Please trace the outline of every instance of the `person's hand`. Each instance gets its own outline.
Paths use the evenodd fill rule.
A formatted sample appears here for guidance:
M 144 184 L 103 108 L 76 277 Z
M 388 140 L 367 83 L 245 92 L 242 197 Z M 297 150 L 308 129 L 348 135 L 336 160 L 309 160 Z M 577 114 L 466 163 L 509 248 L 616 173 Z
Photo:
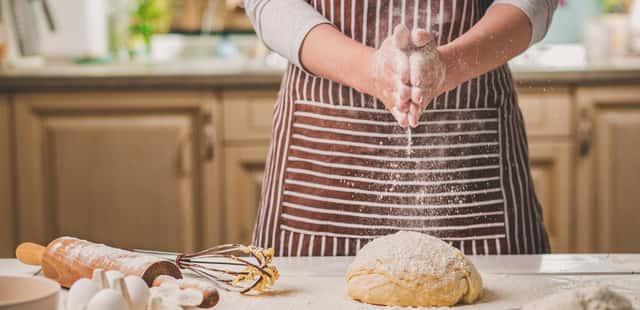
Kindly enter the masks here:
M 382 101 L 385 106 L 394 116 L 401 127 L 417 127 L 419 118 L 429 102 L 441 92 L 445 77 L 445 66 L 441 59 L 437 46 L 434 35 L 422 29 L 414 29 L 411 33 L 405 25 L 399 25 L 394 28 L 393 34 L 383 41 L 379 49 L 374 52 L 372 65 L 373 89 L 370 93 Z
M 409 53 L 409 59 L 411 94 L 411 102 L 407 117 L 409 125 L 415 128 L 418 124 L 419 118 L 429 102 L 436 96 L 440 94 L 444 83 L 446 68 L 440 56 L 434 35 L 422 29 L 414 29 L 411 34 Z
M 382 43 L 379 49 L 375 51 L 372 60 L 371 68 L 373 80 L 373 90 L 369 93 L 381 100 L 387 109 L 391 112 L 402 127 L 407 127 L 410 107 L 411 87 L 409 86 L 410 76 L 409 54 L 410 32 L 404 25 L 399 25 L 394 28 L 393 35 L 385 39 Z

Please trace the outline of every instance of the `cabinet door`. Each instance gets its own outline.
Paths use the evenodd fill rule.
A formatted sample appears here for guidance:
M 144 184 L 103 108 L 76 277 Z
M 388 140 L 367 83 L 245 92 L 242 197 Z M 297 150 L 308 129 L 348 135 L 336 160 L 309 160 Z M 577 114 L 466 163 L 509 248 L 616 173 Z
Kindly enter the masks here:
M 271 133 L 273 111 L 277 97 L 277 91 L 225 91 L 222 96 L 224 112 L 225 167 L 225 192 L 226 196 L 225 207 L 226 242 L 250 243 L 261 195 L 263 177 Z
M 572 148 L 569 143 L 555 142 L 535 142 L 530 144 L 530 154 L 532 177 L 537 197 L 541 205 L 543 212 L 545 226 L 550 239 L 551 247 L 553 253 L 567 253 L 572 251 L 572 242 L 571 237 L 573 233 L 573 222 L 571 219 L 571 188 L 570 184 L 571 174 L 571 154 Z
M 579 250 L 586 252 L 640 252 L 640 244 L 637 239 L 640 234 L 640 97 L 640 88 L 618 86 L 614 87 L 583 88 L 578 90 L 577 97 L 581 119 L 579 124 L 580 156 L 578 163 L 577 193 Z
M 224 109 L 224 141 L 245 143 L 258 142 L 268 143 L 271 137 L 272 131 L 271 131 L 274 107 L 277 99 L 277 92 L 273 91 L 227 91 L 223 93 Z
M 16 98 L 16 110 L 19 192 L 19 239 L 46 243 L 59 235 L 69 235 L 126 248 L 145 248 L 165 250 L 193 250 L 205 242 L 202 233 L 211 233 L 207 225 L 217 227 L 216 223 L 204 223 L 211 215 L 202 192 L 211 182 L 203 156 L 205 152 L 203 129 L 206 125 L 203 116 L 213 113 L 212 100 L 202 95 L 191 93 L 79 93 L 31 95 L 21 95 Z
M 15 247 L 14 224 L 13 185 L 12 178 L 11 149 L 10 104 L 7 97 L 0 96 L 0 257 L 13 257 L 13 252 Z
M 528 137 L 532 176 L 537 197 L 543 210 L 544 220 L 553 253 L 565 253 L 573 250 L 572 239 L 574 231 L 574 223 L 572 219 L 572 177 L 573 165 L 572 160 L 572 118 L 573 105 L 569 89 L 560 87 L 551 89 L 538 87 L 518 89 L 519 105 L 522 111 Z
M 573 112 L 574 108 L 569 88 L 558 87 L 550 88 L 544 87 L 518 88 L 518 89 L 519 106 L 522 112 L 527 132 L 527 136 L 531 139 L 547 139 L 551 138 L 564 137 L 568 138 L 572 133 Z
M 225 210 L 226 214 L 226 241 L 233 243 L 248 243 L 250 242 L 258 208 L 260 202 L 263 177 L 268 150 L 268 146 L 265 144 L 261 146 L 231 146 L 226 148 L 225 153 L 226 168 L 225 173 L 225 185 L 227 197 Z

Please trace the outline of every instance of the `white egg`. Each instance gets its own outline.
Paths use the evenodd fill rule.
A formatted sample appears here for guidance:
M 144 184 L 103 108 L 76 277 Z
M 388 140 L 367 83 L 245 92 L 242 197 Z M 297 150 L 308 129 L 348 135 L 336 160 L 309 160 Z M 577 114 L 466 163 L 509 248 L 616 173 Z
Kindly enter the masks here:
M 127 286 L 125 281 L 124 278 L 118 278 L 116 279 L 115 279 L 113 284 L 112 289 L 115 290 L 121 294 L 126 302 L 129 309 L 131 310 L 133 307 Z
M 112 289 L 103 289 L 94 296 L 89 302 L 87 306 L 87 310 L 128 310 L 128 306 L 123 296 L 118 292 Z
M 88 304 L 92 297 L 98 293 L 101 288 L 94 281 L 87 279 L 79 279 L 72 285 L 69 291 L 67 298 L 67 310 L 79 310 Z
M 150 310 L 182 310 L 183 308 L 175 302 L 156 296 L 151 298 L 147 309 Z
M 106 271 L 106 276 L 107 282 L 110 288 L 113 288 L 114 282 L 116 279 L 124 277 L 124 276 L 120 271 L 114 270 L 108 270 L 110 271 Z
M 144 310 L 150 295 L 150 290 L 146 282 L 142 278 L 135 276 L 128 276 L 124 278 L 128 291 L 132 308 L 131 310 Z
M 152 287 L 153 286 L 159 286 L 163 283 L 168 282 L 174 282 L 174 283 L 178 281 L 177 279 L 171 276 L 167 275 L 159 275 L 154 279 Z
M 202 303 L 203 299 L 203 295 L 201 290 L 190 288 L 182 289 L 176 297 L 177 297 L 175 301 L 182 306 L 192 307 L 196 307 Z
M 149 300 L 147 305 L 147 309 L 150 310 L 160 310 L 160 308 L 162 304 L 162 298 L 158 296 L 152 296 Z
M 180 288 L 177 282 L 164 282 L 158 287 L 154 287 L 153 290 L 155 295 L 161 296 L 166 298 L 167 297 L 174 296 L 180 293 Z

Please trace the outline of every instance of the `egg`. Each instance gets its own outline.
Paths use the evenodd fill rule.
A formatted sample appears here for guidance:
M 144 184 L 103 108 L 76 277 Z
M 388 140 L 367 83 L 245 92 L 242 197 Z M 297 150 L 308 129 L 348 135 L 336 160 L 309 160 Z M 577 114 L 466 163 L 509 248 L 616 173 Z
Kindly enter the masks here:
M 201 290 L 191 288 L 187 288 L 180 291 L 178 295 L 174 297 L 176 302 L 181 306 L 192 307 L 196 307 L 201 304 L 203 300 L 203 295 Z
M 156 295 L 166 297 L 177 295 L 180 291 L 179 283 L 175 282 L 163 282 L 159 287 L 155 287 L 151 290 L 153 290 L 153 294 Z
M 116 279 L 124 277 L 124 276 L 120 271 L 114 270 L 108 270 L 110 271 L 106 271 L 106 277 L 109 288 L 113 288 L 114 284 L 114 282 Z
M 84 308 L 89 302 L 101 289 L 98 284 L 91 280 L 87 279 L 80 279 L 75 282 L 71 287 L 68 294 L 67 299 L 67 310 L 80 310 Z
M 174 302 L 169 300 L 163 299 L 162 297 L 156 296 L 151 298 L 148 305 L 147 310 L 180 310 L 184 309 L 181 306 Z
M 146 283 L 142 278 L 135 276 L 128 276 L 124 278 L 128 292 L 132 309 L 130 310 L 144 310 L 150 295 L 150 290 Z
M 96 294 L 89 302 L 86 309 L 89 310 L 128 310 L 128 306 L 123 296 L 118 292 L 112 289 L 103 289 Z
M 167 275 L 159 275 L 154 279 L 152 287 L 157 287 L 161 285 L 163 283 L 168 282 L 177 283 L 178 280 L 175 278 L 171 276 Z
M 131 299 L 129 295 L 129 291 L 126 284 L 126 283 L 123 277 L 115 279 L 113 284 L 112 289 L 115 290 L 121 294 L 127 304 L 129 310 L 131 310 L 133 307 L 131 303 Z

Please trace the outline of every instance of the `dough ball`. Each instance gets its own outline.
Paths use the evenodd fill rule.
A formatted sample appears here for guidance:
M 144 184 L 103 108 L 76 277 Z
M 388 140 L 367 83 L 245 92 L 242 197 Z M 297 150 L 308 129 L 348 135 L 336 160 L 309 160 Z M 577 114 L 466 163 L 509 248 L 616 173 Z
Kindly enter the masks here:
M 482 292 L 482 279 L 472 263 L 457 249 L 437 238 L 417 232 L 400 232 L 379 238 L 369 243 L 362 248 L 348 269 L 346 273 L 348 294 L 352 299 L 371 304 L 393 306 L 416 307 L 437 307 L 450 306 L 463 302 L 469 304 L 477 300 Z
M 632 303 L 625 297 L 620 295 L 606 287 L 588 287 L 586 288 L 581 288 L 568 291 L 548 296 L 539 300 L 523 306 L 521 310 L 551 310 L 555 309 L 572 310 L 632 310 Z

